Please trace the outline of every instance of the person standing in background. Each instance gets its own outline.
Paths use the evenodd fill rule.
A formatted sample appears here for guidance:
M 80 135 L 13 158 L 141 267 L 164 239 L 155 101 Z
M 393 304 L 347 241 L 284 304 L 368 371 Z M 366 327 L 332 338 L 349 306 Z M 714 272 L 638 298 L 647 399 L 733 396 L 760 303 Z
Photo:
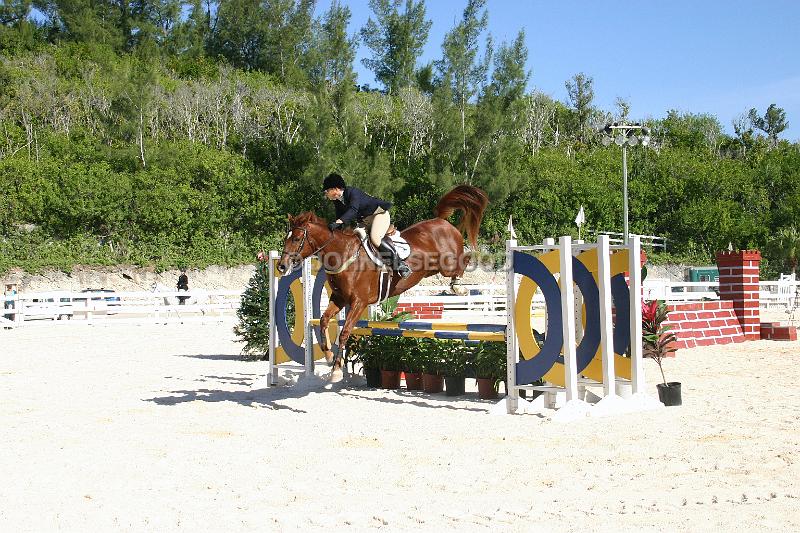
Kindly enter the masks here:
M 181 269 L 181 273 L 178 279 L 177 286 L 178 291 L 189 291 L 188 278 L 185 269 Z M 186 296 L 178 296 L 179 305 L 185 305 L 185 301 L 190 297 Z
M 7 283 L 4 289 L 4 302 L 3 309 L 15 309 L 16 297 L 17 292 L 15 284 Z M 4 318 L 10 321 L 14 321 L 16 314 L 5 314 Z

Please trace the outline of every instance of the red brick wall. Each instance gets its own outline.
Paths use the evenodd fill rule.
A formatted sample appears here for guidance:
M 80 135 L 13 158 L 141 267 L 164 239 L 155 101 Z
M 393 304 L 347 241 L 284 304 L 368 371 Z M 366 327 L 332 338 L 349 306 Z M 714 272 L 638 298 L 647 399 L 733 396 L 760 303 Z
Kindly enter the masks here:
M 746 340 L 732 301 L 721 300 L 707 302 L 667 304 L 670 311 L 665 325 L 670 325 L 677 338 L 675 348 L 687 348 L 737 342 L 742 342 Z
M 443 312 L 443 303 L 431 302 L 433 303 L 403 303 L 401 302 L 397 304 L 396 313 L 405 312 L 413 312 L 415 319 L 441 319 Z
M 734 305 L 734 310 L 747 340 L 760 340 L 759 295 L 759 266 L 762 254 L 757 250 L 742 250 L 717 252 L 716 258 L 719 271 L 720 299 L 731 301 Z
M 794 341 L 798 339 L 798 331 L 796 327 L 781 324 L 780 322 L 774 322 L 770 323 L 760 323 L 760 338 L 766 340 L 777 340 Z

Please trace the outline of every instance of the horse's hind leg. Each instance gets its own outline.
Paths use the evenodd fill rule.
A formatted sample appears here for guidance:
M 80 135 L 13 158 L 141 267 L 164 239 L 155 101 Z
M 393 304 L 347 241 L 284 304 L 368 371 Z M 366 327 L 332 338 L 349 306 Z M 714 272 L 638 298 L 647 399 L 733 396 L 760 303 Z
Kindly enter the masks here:
M 466 294 L 466 290 L 461 287 L 460 278 L 463 277 L 465 271 L 471 260 L 471 253 L 468 252 L 461 254 L 457 261 L 454 269 L 450 275 L 451 279 L 450 288 L 453 293 L 458 295 L 462 295 Z

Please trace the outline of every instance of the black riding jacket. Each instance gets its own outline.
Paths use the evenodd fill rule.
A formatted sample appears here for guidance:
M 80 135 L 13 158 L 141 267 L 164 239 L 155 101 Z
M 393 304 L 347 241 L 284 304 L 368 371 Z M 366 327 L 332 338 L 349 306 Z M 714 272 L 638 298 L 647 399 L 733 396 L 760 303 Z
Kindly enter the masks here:
M 342 198 L 334 201 L 336 217 L 344 223 L 348 223 L 354 219 L 359 221 L 366 217 L 373 215 L 378 207 L 388 211 L 392 205 L 391 203 L 371 196 L 359 189 L 354 187 L 346 186 Z

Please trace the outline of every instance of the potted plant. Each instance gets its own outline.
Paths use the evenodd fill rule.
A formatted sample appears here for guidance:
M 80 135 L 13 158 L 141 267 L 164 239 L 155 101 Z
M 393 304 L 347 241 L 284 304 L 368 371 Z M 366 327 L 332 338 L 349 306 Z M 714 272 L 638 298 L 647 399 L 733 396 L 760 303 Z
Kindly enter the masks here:
M 372 340 L 378 353 L 378 358 L 380 363 L 381 375 L 381 387 L 387 389 L 398 389 L 400 385 L 400 371 L 402 364 L 402 353 L 400 343 L 401 339 L 393 337 L 374 336 Z
M 423 378 L 423 388 L 424 392 L 433 393 L 439 393 L 443 391 L 442 361 L 440 355 L 438 343 L 431 339 L 421 339 L 419 345 L 420 352 L 422 360 Z
M 507 369 L 506 342 L 499 342 L 481 341 L 475 351 L 474 364 L 479 398 L 484 399 L 497 399 L 499 383 L 506 379 Z
M 361 364 L 363 372 L 366 378 L 367 386 L 375 388 L 380 387 L 381 383 L 380 363 L 378 357 L 378 352 L 372 342 L 373 337 L 353 335 L 348 339 L 346 352 L 353 362 Z
M 407 390 L 423 390 L 422 374 L 424 362 L 424 352 L 420 343 L 420 339 L 411 337 L 403 338 L 403 368 Z
M 676 349 L 671 345 L 676 339 L 675 334 L 669 331 L 671 327 L 663 325 L 669 312 L 665 302 L 660 300 L 652 300 L 643 304 L 642 313 L 643 356 L 653 359 L 658 365 L 662 376 L 662 383 L 656 384 L 660 401 L 666 406 L 676 406 L 682 404 L 681 391 L 681 382 L 667 382 L 664 373 L 662 365 L 663 359 Z
M 446 396 L 459 396 L 464 394 L 465 390 L 465 381 L 469 349 L 462 341 L 452 340 L 443 340 L 436 343 L 440 346 L 443 363 L 443 368 Z

